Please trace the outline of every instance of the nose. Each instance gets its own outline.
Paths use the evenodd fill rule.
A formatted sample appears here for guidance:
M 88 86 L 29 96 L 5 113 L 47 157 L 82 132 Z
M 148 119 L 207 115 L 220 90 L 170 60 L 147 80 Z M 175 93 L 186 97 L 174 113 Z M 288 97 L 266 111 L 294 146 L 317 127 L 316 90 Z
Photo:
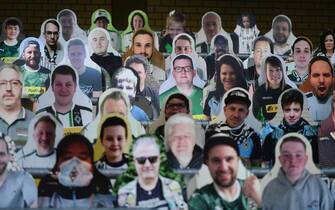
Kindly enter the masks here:
M 325 79 L 324 76 L 321 75 L 319 78 L 319 81 L 320 83 L 324 83 Z
M 44 140 L 48 139 L 48 136 L 46 132 L 43 132 L 41 135 L 41 139 Z
M 226 171 L 228 169 L 228 165 L 225 160 L 221 160 L 220 167 L 221 170 Z
M 12 86 L 8 80 L 6 84 L 6 89 L 7 91 L 11 91 L 12 90 Z
M 149 159 L 146 159 L 144 165 L 145 166 L 150 166 L 151 164 L 149 161 Z

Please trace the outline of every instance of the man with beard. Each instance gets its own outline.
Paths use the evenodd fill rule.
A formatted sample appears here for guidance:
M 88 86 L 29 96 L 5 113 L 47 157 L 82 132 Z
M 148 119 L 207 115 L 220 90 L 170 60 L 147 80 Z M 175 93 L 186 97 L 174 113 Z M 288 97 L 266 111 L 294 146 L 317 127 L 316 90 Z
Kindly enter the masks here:
M 292 28 L 291 21 L 286 16 L 282 15 L 280 16 L 275 17 L 272 25 L 274 44 L 274 54 L 281 55 L 290 55 L 291 53 L 291 47 L 287 42 L 289 37 L 292 32 Z
M 43 49 L 38 39 L 32 37 L 28 37 L 22 41 L 20 47 L 21 57 L 24 61 L 24 65 L 21 66 L 21 70 L 23 77 L 23 81 L 24 87 L 23 92 L 24 96 L 30 96 L 36 99 L 45 92 L 48 87 L 47 81 L 49 80 L 50 70 L 40 65 L 41 57 L 41 49 Z
M 283 112 L 284 117 L 279 126 L 274 127 L 274 129 L 271 133 L 266 136 L 262 146 L 263 166 L 270 168 L 274 165 L 275 157 L 275 148 L 278 141 L 284 134 L 291 133 L 299 133 L 303 135 L 307 138 L 311 145 L 313 153 L 313 161 L 318 164 L 318 154 L 319 156 L 318 147 L 318 137 L 316 128 L 312 126 L 302 117 L 304 100 L 303 95 L 299 90 L 293 89 L 289 89 L 282 94 L 281 99 L 281 105 Z
M 42 31 L 45 41 L 44 54 L 49 63 L 55 66 L 61 62 L 63 58 L 63 47 L 59 41 L 60 35 L 61 37 L 60 30 L 60 24 L 54 19 L 47 19 L 42 26 Z
M 2 137 L 0 137 L 0 193 L 1 197 L 0 208 L 37 208 L 37 190 L 34 181 L 33 177 L 28 173 L 24 171 L 7 171 L 7 165 L 9 161 L 12 157 L 9 153 L 9 149 L 6 140 Z
M 143 56 L 147 58 L 149 60 L 150 64 L 150 70 L 146 73 L 153 76 L 155 79 L 161 83 L 166 80 L 165 79 L 165 71 L 162 69 L 165 69 L 165 63 L 163 55 L 157 51 L 157 50 L 154 46 L 154 37 L 152 33 L 144 29 L 140 29 L 134 33 L 131 47 L 123 56 L 123 60 L 126 60 L 129 56 L 138 54 Z
M 232 210 L 237 209 L 242 210 L 246 210 L 250 208 L 251 203 L 255 204 L 254 201 L 259 207 L 261 204 L 261 198 L 260 185 L 256 177 L 252 176 L 243 181 L 237 179 L 239 160 L 239 149 L 235 141 L 227 135 L 221 134 L 216 134 L 206 140 L 204 148 L 204 162 L 207 166 L 213 179 L 213 183 L 207 185 L 195 191 L 188 202 L 190 210 L 208 210 L 219 209 Z
M 308 102 L 308 108 L 310 115 L 314 121 L 320 122 L 325 119 L 330 115 L 331 111 L 332 97 L 331 98 L 333 87 L 333 69 L 332 65 L 327 57 L 321 56 L 316 56 L 310 61 L 308 69 L 309 69 L 309 81 L 312 88 L 312 92 L 307 92 L 306 94 Z
M 208 138 L 214 134 L 219 133 L 224 133 L 230 136 L 235 141 L 238 146 L 239 150 L 240 158 L 246 166 L 260 166 L 261 160 L 261 148 L 260 137 L 258 133 L 251 127 L 245 121 L 249 113 L 249 108 L 251 104 L 247 91 L 241 88 L 234 88 L 228 91 L 224 100 L 225 106 L 224 104 L 223 110 L 225 121 L 220 121 L 209 126 L 206 132 L 206 138 Z
M 28 134 L 28 129 L 30 121 L 33 118 L 34 114 L 30 111 L 24 108 L 21 103 L 22 91 L 22 84 L 23 86 L 22 76 L 20 70 L 16 65 L 10 64 L 6 64 L 0 67 L 0 128 L 0 132 L 10 137 L 16 144 L 17 147 L 19 143 L 23 144 L 21 146 L 26 142 Z M 23 139 L 25 141 L 19 141 Z

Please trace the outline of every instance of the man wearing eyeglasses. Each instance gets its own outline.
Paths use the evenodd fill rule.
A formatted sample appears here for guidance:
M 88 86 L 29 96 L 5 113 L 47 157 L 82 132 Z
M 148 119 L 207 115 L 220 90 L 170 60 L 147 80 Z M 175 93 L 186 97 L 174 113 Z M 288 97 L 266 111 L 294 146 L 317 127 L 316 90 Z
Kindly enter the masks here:
M 158 145 L 155 140 L 155 137 L 145 136 L 136 140 L 133 147 L 133 154 L 136 171 L 138 175 L 137 179 L 132 181 L 119 189 L 118 194 L 118 203 L 119 207 L 123 207 L 130 208 L 135 207 L 157 209 L 187 209 L 187 205 L 183 198 L 180 185 L 176 181 L 159 176 L 160 158 L 160 150 Z
M 11 137 L 15 141 L 16 145 L 19 144 L 23 145 L 26 142 L 28 134 L 28 129 L 30 121 L 33 118 L 34 114 L 30 111 L 22 107 L 21 101 L 22 91 L 22 76 L 18 67 L 12 64 L 8 64 L 0 67 L 0 132 Z
M 172 74 L 174 81 L 175 79 L 176 86 L 160 94 L 160 102 L 161 107 L 165 98 L 173 93 L 181 93 L 191 99 L 192 103 L 192 113 L 193 117 L 197 118 L 201 118 L 203 114 L 202 109 L 202 103 L 203 93 L 202 89 L 193 85 L 193 79 L 196 75 L 196 71 L 194 67 L 194 63 L 192 57 L 184 54 L 179 54 L 181 55 L 176 56 L 173 62 L 173 69 Z
M 42 31 L 45 41 L 44 54 L 50 64 L 56 65 L 60 63 L 60 62 L 63 58 L 63 47 L 59 41 L 60 35 L 60 24 L 54 19 L 47 19 L 42 26 L 45 26 L 41 29 L 44 31 Z

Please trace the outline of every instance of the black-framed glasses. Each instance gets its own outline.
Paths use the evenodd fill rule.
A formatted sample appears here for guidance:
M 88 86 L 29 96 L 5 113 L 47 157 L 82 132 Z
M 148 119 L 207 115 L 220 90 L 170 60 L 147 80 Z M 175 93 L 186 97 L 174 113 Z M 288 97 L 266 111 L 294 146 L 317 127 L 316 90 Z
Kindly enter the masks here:
M 52 35 L 57 36 L 59 35 L 59 32 L 46 31 L 45 33 L 48 35 Z
M 185 72 L 190 72 L 194 69 L 193 68 L 192 66 L 187 66 L 183 67 L 177 66 L 178 67 L 174 67 L 174 71 L 179 73 L 180 72 L 184 71 Z
M 6 88 L 8 84 L 10 84 L 12 88 L 19 88 L 22 84 L 23 83 L 19 80 L 0 80 L 0 88 L 2 89 Z
M 166 105 L 166 109 L 179 109 L 186 108 L 186 107 L 185 103 L 171 103 L 173 104 L 168 104 Z
M 147 160 L 149 160 L 150 163 L 153 164 L 157 162 L 158 158 L 158 156 L 150 156 L 148 157 L 139 157 L 135 158 L 138 163 L 142 165 L 144 165 Z

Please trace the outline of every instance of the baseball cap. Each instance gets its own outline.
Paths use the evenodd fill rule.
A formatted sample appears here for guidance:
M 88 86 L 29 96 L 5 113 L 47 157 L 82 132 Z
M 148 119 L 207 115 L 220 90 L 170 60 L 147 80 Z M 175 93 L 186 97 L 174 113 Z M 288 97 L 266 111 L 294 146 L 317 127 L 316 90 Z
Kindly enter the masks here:
M 238 146 L 231 136 L 225 133 L 219 133 L 212 135 L 210 138 L 206 139 L 206 141 L 204 147 L 204 157 L 205 161 L 208 157 L 208 154 L 210 150 L 214 147 L 218 145 L 226 145 L 232 147 L 236 152 L 239 157 L 239 151 Z
M 106 11 L 104 10 L 98 10 L 95 15 L 95 19 L 94 22 L 96 22 L 99 18 L 103 18 L 107 20 L 108 24 L 109 22 L 108 15 Z
M 244 102 L 247 105 L 248 109 L 251 104 L 251 100 L 250 102 L 249 96 L 247 92 L 240 88 L 233 88 L 228 92 L 224 101 L 226 105 L 227 105 L 233 102 L 238 101 Z

